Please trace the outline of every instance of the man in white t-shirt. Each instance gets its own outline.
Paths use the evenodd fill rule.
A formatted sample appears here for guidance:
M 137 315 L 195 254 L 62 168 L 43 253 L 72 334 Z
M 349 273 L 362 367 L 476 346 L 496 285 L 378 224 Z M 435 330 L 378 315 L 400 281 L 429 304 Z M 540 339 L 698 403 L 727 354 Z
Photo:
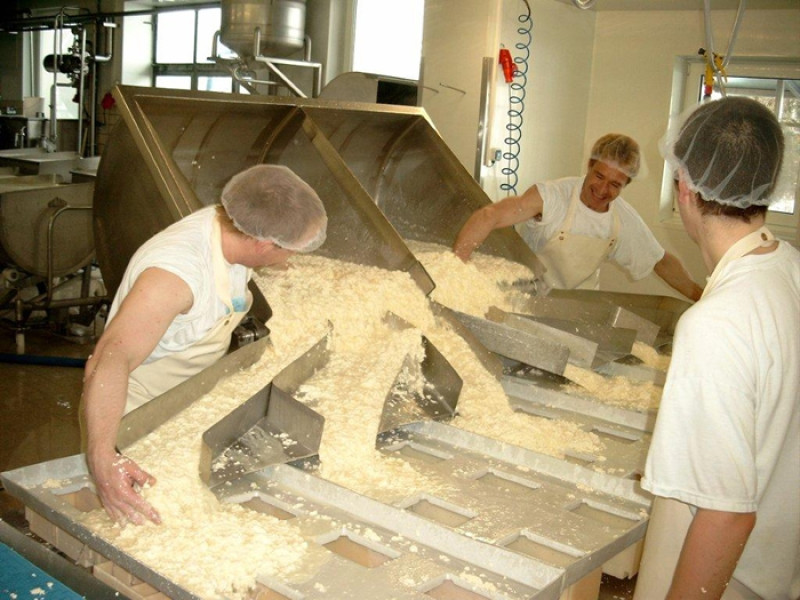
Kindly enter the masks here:
M 154 481 L 150 475 L 115 449 L 118 429 L 123 415 L 166 391 L 214 363 L 227 352 L 233 330 L 249 310 L 252 298 L 247 287 L 253 268 L 283 264 L 294 252 L 312 252 L 324 242 L 327 225 L 326 211 L 316 192 L 286 166 L 256 165 L 232 177 L 221 192 L 220 205 L 203 208 L 173 224 L 143 244 L 131 258 L 113 302 L 105 330 L 87 364 L 82 398 L 87 464 L 105 509 L 114 520 L 142 523 L 146 518 L 159 523 L 159 513 L 137 493 L 137 488 Z
M 701 299 L 681 316 L 674 337 L 672 357 L 641 485 L 655 495 L 635 595 L 636 600 L 691 598 L 738 600 L 797 600 L 800 596 L 800 253 L 787 242 L 777 241 L 764 223 L 782 160 L 784 143 L 781 129 L 772 111 L 752 99 L 731 96 L 699 106 L 666 142 L 665 157 L 675 173 L 678 206 L 686 231 L 699 247 L 711 274 Z
M 627 270 L 635 281 L 654 272 L 673 288 L 692 300 L 698 299 L 703 290 L 691 278 L 678 258 L 664 250 L 632 206 L 619 197 L 620 191 L 639 173 L 640 151 L 637 143 L 628 136 L 612 133 L 601 137 L 593 146 L 586 176 L 561 179 L 534 185 L 519 196 L 511 196 L 473 212 L 457 236 L 453 250 L 463 260 L 468 260 L 474 250 L 479 247 L 493 230 L 516 225 L 521 235 L 547 269 L 543 277 L 548 286 L 559 289 L 599 289 L 599 268 L 607 260 L 612 260 Z

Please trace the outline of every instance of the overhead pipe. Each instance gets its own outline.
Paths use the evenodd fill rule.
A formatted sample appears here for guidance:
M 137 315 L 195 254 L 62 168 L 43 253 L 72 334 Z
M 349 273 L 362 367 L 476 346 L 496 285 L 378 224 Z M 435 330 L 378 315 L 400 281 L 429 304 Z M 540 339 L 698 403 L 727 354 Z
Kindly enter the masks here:
M 746 4 L 746 0 L 739 0 L 736 18 L 733 27 L 727 50 L 719 66 L 714 59 L 715 55 L 711 22 L 711 0 L 704 0 L 704 21 L 707 51 L 707 56 L 710 57 L 709 63 L 717 80 L 720 91 L 724 97 L 725 93 L 724 83 L 722 79 L 722 73 L 729 62 L 731 58 L 738 34 L 739 28 L 745 12 Z

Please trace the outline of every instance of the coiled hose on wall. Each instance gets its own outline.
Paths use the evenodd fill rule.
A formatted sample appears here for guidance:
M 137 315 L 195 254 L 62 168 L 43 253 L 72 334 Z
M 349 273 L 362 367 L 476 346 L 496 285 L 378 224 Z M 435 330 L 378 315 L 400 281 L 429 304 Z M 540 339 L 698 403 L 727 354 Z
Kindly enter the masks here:
M 514 46 L 519 52 L 518 56 L 514 57 L 515 69 L 514 78 L 508 87 L 509 91 L 509 100 L 508 121 L 505 127 L 507 134 L 504 140 L 506 151 L 501 155 L 507 164 L 500 170 L 506 179 L 499 187 L 508 195 L 517 195 L 520 143 L 522 135 L 521 128 L 523 123 L 528 67 L 532 37 L 531 31 L 532 27 L 531 12 L 530 6 L 527 0 L 522 0 L 525 5 L 526 12 L 519 15 L 518 20 L 520 24 L 516 31 L 523 39 Z

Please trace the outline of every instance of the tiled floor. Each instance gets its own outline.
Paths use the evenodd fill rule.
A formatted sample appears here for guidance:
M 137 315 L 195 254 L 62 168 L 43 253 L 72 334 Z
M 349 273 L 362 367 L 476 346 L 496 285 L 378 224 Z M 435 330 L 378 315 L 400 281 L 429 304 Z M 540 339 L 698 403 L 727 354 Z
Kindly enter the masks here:
M 80 452 L 80 432 L 78 420 L 78 410 L 83 369 L 72 364 L 80 364 L 92 350 L 92 343 L 80 344 L 68 341 L 43 329 L 32 329 L 25 333 L 25 355 L 17 356 L 14 330 L 2 326 L 0 333 L 0 438 L 0 472 L 74 454 Z M 14 525 L 23 525 L 20 504 L 4 492 L 0 492 L 0 517 Z M 53 365 L 21 364 L 15 361 L 38 362 L 43 356 Z
M 39 357 L 46 357 L 55 364 L 49 366 L 17 363 L 15 338 L 13 330 L 0 327 L 0 352 L 4 359 L 0 364 L 0 472 L 74 454 L 80 452 L 80 435 L 78 412 L 83 369 L 71 364 L 82 362 L 92 351 L 92 343 L 75 343 L 44 329 L 32 329 L 25 334 L 25 356 L 27 361 L 34 361 Z M 22 504 L 0 489 L 0 519 L 24 531 L 26 527 Z M 599 600 L 630 600 L 635 580 L 620 580 L 604 575 Z

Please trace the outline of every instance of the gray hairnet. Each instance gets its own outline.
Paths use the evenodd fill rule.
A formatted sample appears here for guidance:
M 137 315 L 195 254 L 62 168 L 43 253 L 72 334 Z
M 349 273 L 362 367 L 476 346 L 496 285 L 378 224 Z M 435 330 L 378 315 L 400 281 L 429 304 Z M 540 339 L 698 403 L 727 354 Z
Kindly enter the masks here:
M 707 201 L 712 201 L 742 209 L 755 205 L 768 206 L 781 166 L 784 147 L 783 133 L 775 115 L 761 103 L 746 97 L 726 97 L 701 105 L 662 139 L 662 154 L 675 173 L 694 191 Z
M 631 179 L 635 178 L 639 171 L 641 162 L 641 155 L 638 143 L 627 135 L 614 133 L 609 133 L 598 139 L 593 146 L 590 155 L 591 160 L 597 160 L 605 163 L 612 167 L 617 169 Z
M 263 164 L 251 167 L 235 175 L 224 187 L 221 194 L 221 202 L 236 228 L 247 235 L 262 240 L 271 241 L 283 248 L 299 252 L 310 252 L 320 247 L 325 240 L 327 224 L 326 211 L 316 192 L 290 169 L 284 166 Z

